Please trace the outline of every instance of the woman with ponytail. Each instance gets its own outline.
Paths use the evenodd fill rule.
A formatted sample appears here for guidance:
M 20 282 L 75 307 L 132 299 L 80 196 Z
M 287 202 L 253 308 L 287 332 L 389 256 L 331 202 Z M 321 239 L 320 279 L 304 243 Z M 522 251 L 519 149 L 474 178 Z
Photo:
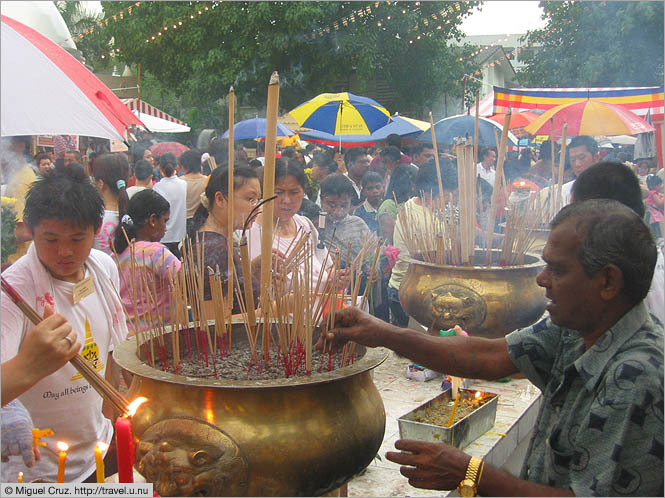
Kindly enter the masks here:
M 228 282 L 228 237 L 232 237 L 234 230 L 242 229 L 244 222 L 261 198 L 261 187 L 256 172 L 248 166 L 235 166 L 234 171 L 234 227 L 228 227 L 228 183 L 229 179 L 228 168 L 219 167 L 212 172 L 210 176 L 204 192 L 201 196 L 201 203 L 192 220 L 191 232 L 189 234 L 193 244 L 203 244 L 204 262 L 204 268 L 219 269 L 223 282 Z M 246 281 L 243 276 L 239 253 L 233 255 L 235 271 L 242 287 Z M 258 279 L 253 274 L 251 278 L 254 292 L 255 305 L 258 301 L 260 284 Z M 207 277 L 204 281 L 204 300 L 211 300 L 211 295 L 209 283 Z M 229 286 L 225 283 L 222 287 L 225 297 Z M 238 312 L 239 308 L 234 303 L 234 312 Z M 194 254 L 199 254 L 196 248 Z
M 164 235 L 170 215 L 170 206 L 168 201 L 160 194 L 150 189 L 146 189 L 135 194 L 130 201 L 121 225 L 116 232 L 113 245 L 116 253 L 120 277 L 120 296 L 127 312 L 127 323 L 130 331 L 135 329 L 135 317 L 144 327 L 148 325 L 145 318 L 149 310 L 153 316 L 160 315 L 168 322 L 169 316 L 168 304 L 169 306 L 168 286 L 170 275 L 178 272 L 182 266 L 180 260 L 171 253 L 167 247 L 159 242 Z M 144 287 L 142 274 L 145 274 L 147 283 L 151 289 L 156 289 L 156 294 L 151 297 L 139 294 Z
M 122 153 L 107 153 L 96 159 L 93 166 L 92 174 L 94 182 L 104 201 L 105 210 L 100 231 L 95 235 L 93 247 L 111 255 L 112 251 L 111 246 L 117 226 L 126 212 L 129 199 L 126 191 L 130 168 L 126 155 Z

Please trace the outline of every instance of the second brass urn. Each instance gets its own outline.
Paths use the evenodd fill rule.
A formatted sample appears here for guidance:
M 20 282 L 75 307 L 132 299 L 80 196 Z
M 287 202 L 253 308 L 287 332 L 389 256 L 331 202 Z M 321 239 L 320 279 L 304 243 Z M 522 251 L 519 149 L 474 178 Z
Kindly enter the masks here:
M 543 313 L 546 305 L 545 290 L 536 284 L 536 277 L 546 264 L 536 255 L 525 255 L 525 264 L 517 266 L 483 266 L 486 250 L 476 250 L 475 266 L 457 266 L 428 263 L 406 255 L 400 255 L 400 259 L 410 264 L 402 281 L 399 292 L 400 301 L 406 313 L 428 328 L 431 333 L 438 335 L 438 330 L 447 330 L 459 325 L 471 335 L 491 338 L 502 337 L 510 331 L 533 324 Z M 493 249 L 493 259 L 498 259 L 499 251 Z

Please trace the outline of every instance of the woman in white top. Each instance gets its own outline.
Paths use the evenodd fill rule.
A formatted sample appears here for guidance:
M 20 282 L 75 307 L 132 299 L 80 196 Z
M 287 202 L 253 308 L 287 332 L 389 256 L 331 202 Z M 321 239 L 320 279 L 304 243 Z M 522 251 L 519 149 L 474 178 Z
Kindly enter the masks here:
M 285 255 L 300 230 L 310 234 L 314 248 L 318 246 L 318 231 L 309 219 L 298 214 L 304 196 L 307 179 L 300 163 L 280 161 L 276 164 L 275 173 L 275 194 L 279 197 L 275 199 L 273 220 L 274 228 L 273 248 Z M 267 221 L 260 215 L 248 232 L 248 245 L 251 259 L 255 258 L 261 254 L 261 225 Z M 317 250 L 312 261 L 313 285 L 316 285 L 325 255 L 325 251 Z M 327 266 L 332 263 L 331 258 L 327 258 Z M 325 281 L 326 277 L 324 273 L 321 286 Z
M 162 178 L 158 183 L 154 185 L 153 189 L 163 196 L 170 204 L 170 217 L 166 226 L 166 233 L 160 242 L 164 244 L 176 257 L 181 258 L 181 253 L 178 246 L 186 234 L 186 209 L 187 183 L 175 175 L 177 160 L 174 154 L 170 153 L 165 153 L 160 158 L 160 171 Z
M 126 189 L 130 169 L 128 160 L 124 153 L 107 153 L 96 159 L 92 168 L 93 180 L 103 199 L 105 208 L 101 227 L 99 232 L 95 234 L 93 247 L 110 255 L 112 254 L 112 244 L 116 230 L 126 211 L 129 199 Z

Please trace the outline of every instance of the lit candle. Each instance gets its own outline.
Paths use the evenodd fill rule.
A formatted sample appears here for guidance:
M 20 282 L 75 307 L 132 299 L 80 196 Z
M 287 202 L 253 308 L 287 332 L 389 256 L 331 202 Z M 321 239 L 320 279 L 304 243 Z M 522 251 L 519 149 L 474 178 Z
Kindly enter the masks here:
M 135 459 L 135 455 L 130 418 L 141 404 L 148 400 L 143 397 L 139 397 L 128 406 L 128 415 L 117 417 L 115 425 L 116 449 L 118 473 L 118 482 L 123 483 L 133 483 L 133 467 Z
M 64 483 L 64 475 L 65 471 L 66 461 L 68 446 L 66 443 L 59 441 L 61 442 L 57 442 L 57 446 L 60 451 L 58 464 L 57 483 Z
M 95 452 L 96 474 L 96 483 L 105 483 L 105 471 L 103 457 L 103 452 L 108 448 L 108 444 L 101 441 L 99 441 L 96 446 L 94 452 Z
M 482 395 L 480 391 L 476 391 L 474 397 L 473 404 L 478 407 L 480 404 L 481 397 Z
M 17 477 L 17 482 L 19 483 L 23 483 L 23 472 L 19 471 Z

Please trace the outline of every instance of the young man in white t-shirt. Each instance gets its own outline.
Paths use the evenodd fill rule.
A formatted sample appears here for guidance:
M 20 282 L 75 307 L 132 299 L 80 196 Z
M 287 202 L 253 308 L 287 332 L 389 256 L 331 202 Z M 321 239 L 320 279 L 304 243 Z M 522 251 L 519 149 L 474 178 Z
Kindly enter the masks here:
M 2 423 L 3 456 L 2 482 L 15 482 L 19 471 L 23 472 L 25 483 L 38 478 L 55 483 L 58 466 L 57 440 L 69 444 L 65 482 L 81 482 L 95 472 L 94 447 L 98 441 L 112 443 L 113 425 L 102 413 L 102 398 L 68 361 L 79 353 L 100 374 L 111 381 L 112 349 L 127 336 L 124 314 L 117 294 L 119 275 L 113 260 L 106 254 L 92 248 L 94 235 L 99 230 L 104 210 L 102 199 L 81 168 L 68 168 L 46 175 L 32 186 L 27 195 L 24 216 L 34 241 L 26 254 L 4 272 L 3 276 L 44 320 L 35 327 L 6 295 L 1 299 L 2 315 L 1 345 L 3 418 Z M 55 436 L 42 439 L 47 445 L 39 449 L 40 457 L 29 469 L 30 458 L 11 456 L 23 449 L 4 442 L 17 440 L 30 429 L 30 416 L 34 427 L 53 430 Z M 5 421 L 17 421 L 16 414 L 22 412 L 24 423 L 10 426 Z

